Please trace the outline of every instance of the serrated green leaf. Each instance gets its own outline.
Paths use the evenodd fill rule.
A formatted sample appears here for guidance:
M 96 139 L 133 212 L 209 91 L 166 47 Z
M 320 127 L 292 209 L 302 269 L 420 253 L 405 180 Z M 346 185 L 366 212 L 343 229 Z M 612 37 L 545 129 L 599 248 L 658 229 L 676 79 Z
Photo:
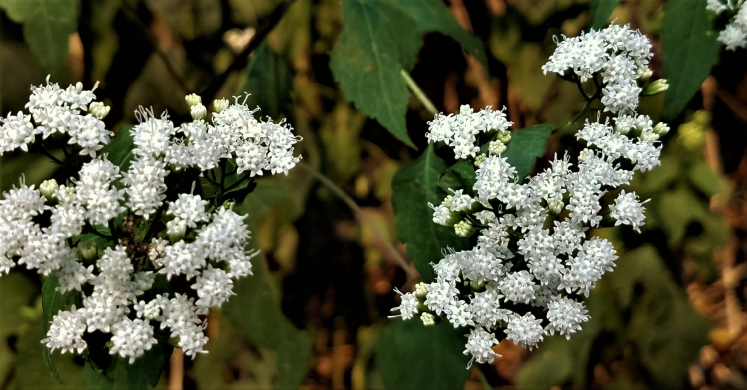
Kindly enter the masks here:
M 353 102 L 359 110 L 376 120 L 398 139 L 410 146 L 414 146 L 407 132 L 405 115 L 410 94 L 400 73 L 401 69 L 408 71 L 412 67 L 422 42 L 414 20 L 400 8 L 386 1 L 370 0 L 344 0 L 342 6 L 342 12 L 344 27 L 341 35 L 331 54 L 330 67 L 346 99 Z
M 1 0 L 0 5 L 15 22 L 22 23 L 25 40 L 38 59 L 43 69 L 57 80 L 66 79 L 65 64 L 68 54 L 68 45 L 69 35 L 77 30 L 78 0 Z
M 544 123 L 511 132 L 511 139 L 507 146 L 503 156 L 506 157 L 509 163 L 516 168 L 518 177 L 522 179 L 532 173 L 537 159 L 544 155 L 546 147 L 546 143 L 552 132 L 552 123 Z
M 375 363 L 387 389 L 462 389 L 470 374 L 470 370 L 466 368 L 469 358 L 463 354 L 466 337 L 462 331 L 456 330 L 448 323 L 444 322 L 436 326 L 424 326 L 418 319 L 410 320 L 395 320 L 384 329 L 377 344 Z
M 268 116 L 275 120 L 280 119 L 286 111 L 290 102 L 290 92 L 292 88 L 292 74 L 287 62 L 264 42 L 256 51 L 245 70 L 246 78 L 244 83 L 238 92 L 239 95 L 249 93 L 246 104 L 250 107 L 260 106 L 261 110 L 256 114 L 263 117 Z
M 282 313 L 277 290 L 273 284 L 267 271 L 262 257 L 256 256 L 252 261 L 254 275 L 237 281 L 233 291 L 237 294 L 223 306 L 223 313 L 244 332 L 251 342 L 258 346 L 273 350 L 277 353 L 278 376 L 276 380 L 276 387 L 280 389 L 295 389 L 301 384 L 312 352 L 312 341 L 305 331 L 297 329 Z M 243 209 L 248 215 L 247 223 L 252 229 L 262 215 L 284 201 L 291 198 L 292 190 L 284 181 L 273 179 L 257 180 L 257 188 L 244 200 Z
M 146 390 L 150 387 L 155 387 L 160 380 L 164 366 L 173 349 L 169 345 L 155 344 L 139 358 L 130 364 L 127 359 L 115 356 L 111 365 L 106 371 L 95 368 L 88 362 L 85 367 L 84 374 L 87 390 Z
M 101 149 L 100 154 L 106 154 L 109 161 L 120 168 L 120 172 L 126 171 L 134 157 L 132 152 L 134 148 L 134 140 L 130 131 L 133 126 L 128 125 L 120 128 L 114 137 L 110 141 L 110 142 Z
M 615 8 L 619 4 L 619 0 L 589 0 L 590 12 L 590 25 L 592 28 L 599 29 L 605 26 Z
M 407 244 L 407 253 L 414 263 L 423 280 L 430 282 L 433 278 L 433 271 L 430 263 L 439 261 L 442 257 L 442 249 L 449 247 L 459 250 L 466 248 L 468 244 L 468 240 L 458 237 L 451 228 L 435 224 L 432 220 L 433 211 L 427 203 L 440 204 L 446 194 L 438 189 L 439 178 L 448 168 L 447 164 L 435 154 L 433 144 L 429 146 L 421 157 L 403 166 L 396 172 L 392 181 L 392 201 L 394 209 L 397 234 L 401 241 Z
M 709 74 L 712 67 L 718 60 L 720 45 L 717 39 L 717 35 L 712 29 L 712 24 L 706 9 L 706 0 L 679 0 L 667 2 L 664 9 L 664 16 L 661 29 L 663 62 L 663 73 L 669 84 L 664 103 L 664 117 L 670 119 L 678 115 L 696 92 L 701 84 Z
M 415 21 L 417 25 L 417 29 L 422 32 L 437 32 L 450 37 L 460 44 L 466 52 L 475 57 L 482 65 L 485 70 L 488 70 L 487 59 L 484 43 L 477 37 L 472 35 L 461 26 L 444 2 L 437 0 L 396 0 L 395 3 L 404 8 Z

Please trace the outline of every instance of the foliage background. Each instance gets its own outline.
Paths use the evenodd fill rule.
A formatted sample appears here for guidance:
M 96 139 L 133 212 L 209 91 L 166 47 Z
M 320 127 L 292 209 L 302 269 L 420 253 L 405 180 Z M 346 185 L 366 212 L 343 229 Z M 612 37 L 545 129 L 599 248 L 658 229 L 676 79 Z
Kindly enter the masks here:
M 22 110 L 31 84 L 40 84 L 49 72 L 55 81 L 82 81 L 87 88 L 100 81 L 96 94 L 112 107 L 106 123 L 118 131 L 135 120 L 133 112 L 140 105 L 168 111 L 175 120 L 189 118 L 184 94 L 202 92 L 204 98 L 250 93 L 249 102 L 262 106 L 262 115 L 288 119 L 305 139 L 299 145 L 305 161 L 286 178 L 263 179 L 244 203 L 263 255 L 255 264 L 255 275 L 237 283 L 236 294 L 222 310 L 210 313 L 208 354 L 191 361 L 174 352 L 157 387 L 175 389 L 318 389 L 491 388 L 542 389 L 559 388 L 628 389 L 664 388 L 747 389 L 747 239 L 747 158 L 747 51 L 725 52 L 716 45 L 704 0 L 591 0 L 451 0 L 448 4 L 433 0 L 88 0 L 0 0 L 0 112 Z M 648 202 L 648 225 L 642 235 L 615 229 L 596 232 L 614 240 L 621 254 L 616 270 L 600 282 L 587 302 L 593 319 L 569 341 L 553 336 L 532 354 L 505 341 L 496 348 L 503 357 L 492 364 L 466 370 L 462 336 L 445 325 L 425 329 L 418 323 L 386 319 L 390 308 L 398 303 L 391 288 L 411 289 L 418 270 L 428 279 L 426 264 L 438 258 L 440 232 L 426 233 L 430 223 L 424 204 L 394 184 L 394 200 L 426 211 L 420 227 L 394 222 L 392 178 L 399 168 L 426 152 L 444 168 L 452 163 L 445 154 L 427 148 L 424 135 L 431 113 L 409 93 L 400 71 L 408 72 L 440 112 L 456 112 L 460 105 L 505 107 L 517 129 L 545 122 L 563 124 L 582 108 L 574 86 L 541 73 L 540 68 L 554 48 L 552 34 L 576 35 L 589 26 L 601 27 L 610 19 L 642 29 L 654 42 L 654 74 L 671 80 L 668 93 L 643 100 L 641 110 L 672 125 L 661 167 L 639 178 L 632 185 Z M 55 354 L 51 357 L 60 381 L 51 373 L 40 341 L 45 331 L 40 278 L 20 269 L 0 278 L 0 389 L 136 388 L 129 371 L 111 383 L 95 383 L 81 359 Z M 55 174 L 55 166 L 38 155 L 5 155 L 0 161 L 0 185 L 6 191 L 25 173 L 27 183 L 37 183 Z M 280 14 L 282 18 L 248 59 L 240 54 L 252 36 Z M 553 134 L 539 166 L 556 150 L 576 148 L 571 134 Z M 404 181 L 398 185 L 432 192 L 421 196 L 443 196 L 443 185 Z

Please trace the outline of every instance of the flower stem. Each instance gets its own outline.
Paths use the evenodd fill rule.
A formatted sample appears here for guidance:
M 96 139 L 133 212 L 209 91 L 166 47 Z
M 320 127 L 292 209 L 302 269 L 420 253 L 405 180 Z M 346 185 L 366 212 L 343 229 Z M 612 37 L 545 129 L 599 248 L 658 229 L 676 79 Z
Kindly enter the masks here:
M 416 279 L 420 276 L 412 270 L 412 264 L 396 249 L 379 228 L 363 211 L 357 204 L 344 190 L 339 187 L 330 179 L 322 173 L 301 161 L 298 166 L 310 173 L 322 184 L 327 187 L 344 202 L 356 214 L 363 224 L 367 225 L 380 240 L 389 252 L 392 257 L 411 279 Z
M 409 73 L 402 69 L 401 74 L 406 83 L 408 87 L 415 96 L 423 105 L 426 109 L 430 113 L 435 116 L 438 112 L 435 106 L 431 101 L 410 76 Z

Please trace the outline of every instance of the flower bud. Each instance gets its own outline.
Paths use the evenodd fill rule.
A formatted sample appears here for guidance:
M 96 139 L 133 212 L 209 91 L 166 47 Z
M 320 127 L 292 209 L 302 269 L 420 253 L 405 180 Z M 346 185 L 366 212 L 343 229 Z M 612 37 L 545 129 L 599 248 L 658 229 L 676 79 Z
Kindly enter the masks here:
M 584 148 L 579 154 L 578 161 L 581 162 L 582 162 L 591 157 L 594 155 L 594 151 L 588 148 Z
M 479 168 L 485 161 L 487 158 L 487 156 L 483 154 L 479 154 L 481 155 L 476 156 L 474 163 L 475 166 Z
M 191 107 L 198 104 L 201 104 L 201 97 L 198 95 L 193 93 L 188 95 L 187 96 L 186 94 L 185 99 L 188 105 Z
M 668 88 L 668 84 L 666 79 L 659 79 L 647 85 L 642 91 L 641 95 L 645 96 L 649 96 L 654 95 L 665 92 Z
M 171 242 L 176 242 L 182 239 L 186 234 L 187 226 L 187 222 L 178 218 L 175 218 L 167 223 L 167 233 Z
M 497 140 L 498 140 L 504 144 L 507 144 L 511 139 L 511 132 L 507 131 L 504 131 L 498 135 Z
M 663 122 L 658 122 L 653 129 L 653 132 L 661 136 L 665 135 L 669 132 L 670 128 L 667 124 Z
M 460 218 L 460 214 L 456 212 L 451 211 L 449 207 L 444 205 L 437 206 L 429 205 L 434 211 L 433 216 L 433 222 L 440 225 L 447 226 L 453 226 L 458 222 Z
M 420 317 L 422 322 L 424 326 L 431 326 L 436 324 L 435 320 L 435 316 L 429 313 L 425 312 L 426 313 L 422 313 Z
M 642 66 L 637 69 L 638 80 L 644 83 L 648 81 L 653 74 L 652 70 L 646 66 Z
M 51 200 L 53 198 L 55 191 L 59 188 L 58 184 L 55 179 L 45 180 L 45 181 L 41 183 L 39 189 L 41 193 L 47 200 Z
M 474 233 L 476 229 L 466 220 L 462 220 L 454 225 L 454 229 L 457 236 L 464 237 L 469 237 Z
M 110 107 L 105 105 L 101 102 L 92 102 L 89 106 L 89 113 L 94 117 L 100 120 L 107 116 L 110 111 Z
M 492 155 L 500 155 L 506 150 L 506 146 L 503 142 L 499 141 L 491 141 L 489 144 L 489 153 Z
M 424 300 L 428 292 L 428 284 L 421 282 L 422 283 L 418 283 L 415 287 L 415 296 L 420 300 Z
M 98 256 L 98 249 L 94 241 L 85 240 L 80 242 L 77 246 L 79 252 L 84 260 L 91 261 L 95 260 Z
M 205 106 L 200 103 L 198 103 L 193 105 L 192 104 L 190 112 L 193 119 L 197 120 L 202 119 L 204 119 L 207 114 L 207 110 Z
M 230 104 L 228 100 L 226 99 L 218 99 L 213 102 L 213 110 L 216 114 L 222 111 L 227 108 Z
M 561 199 L 553 199 L 548 202 L 548 210 L 555 215 L 557 215 L 561 213 L 564 208 L 565 204 L 564 203 Z

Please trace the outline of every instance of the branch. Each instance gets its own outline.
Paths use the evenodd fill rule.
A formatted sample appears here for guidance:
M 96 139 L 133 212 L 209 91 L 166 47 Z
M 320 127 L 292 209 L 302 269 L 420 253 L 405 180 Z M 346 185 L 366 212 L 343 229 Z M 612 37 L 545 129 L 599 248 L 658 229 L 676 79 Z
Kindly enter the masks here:
M 285 0 L 279 5 L 278 5 L 259 27 L 246 46 L 227 69 L 217 77 L 216 81 L 203 90 L 200 94 L 206 104 L 213 101 L 216 97 L 220 89 L 233 72 L 244 68 L 248 62 L 249 56 L 262 42 L 279 22 L 294 0 Z

